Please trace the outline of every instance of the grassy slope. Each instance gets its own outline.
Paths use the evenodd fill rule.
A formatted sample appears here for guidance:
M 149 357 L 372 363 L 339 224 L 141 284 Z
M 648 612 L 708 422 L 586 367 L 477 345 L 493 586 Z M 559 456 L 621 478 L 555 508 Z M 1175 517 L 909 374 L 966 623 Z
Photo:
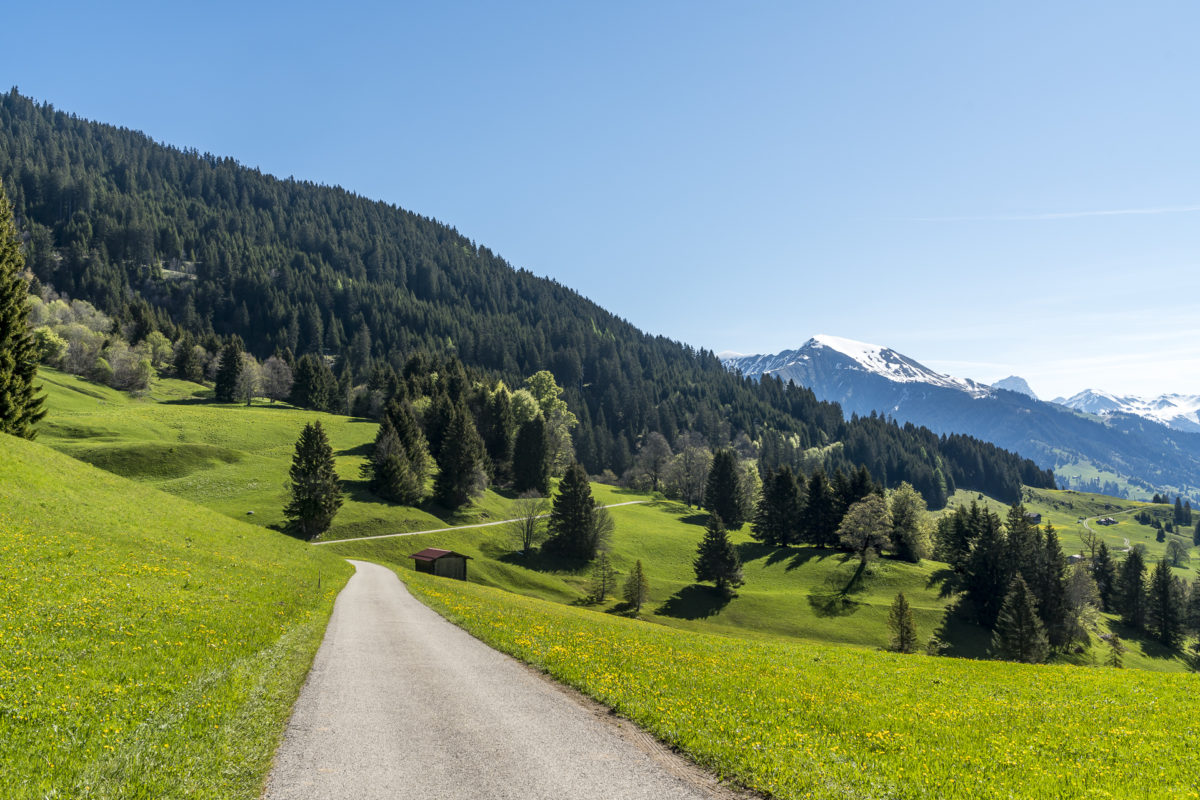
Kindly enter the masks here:
M 288 712 L 321 639 L 334 597 L 351 571 L 339 558 L 279 534 L 243 523 L 65 457 L 44 446 L 0 435 L 0 781 L 6 797 L 257 797 Z
M 1197 750 L 1186 745 L 1196 737 L 1197 676 L 1039 666 L 891 654 L 784 640 L 754 642 L 676 630 L 523 597 L 485 587 L 402 571 L 401 575 L 417 596 L 480 638 L 602 701 L 721 775 L 780 798 L 1010 798 L 1015 797 L 1196 798 Z
M 284 523 L 285 486 L 295 443 L 305 423 L 320 419 L 337 457 L 337 470 L 349 492 L 327 538 L 343 538 L 422 529 L 503 518 L 510 501 L 490 491 L 464 513 L 449 517 L 433 509 L 394 506 L 376 501 L 359 478 L 359 469 L 378 425 L 371 421 L 262 403 L 249 407 L 208 402 L 211 392 L 198 385 L 176 380 L 157 380 L 153 394 L 141 400 L 57 371 L 43 369 L 38 376 L 46 388 L 50 414 L 42 425 L 39 441 L 74 457 L 175 494 L 233 517 L 245 518 L 252 511 L 255 524 L 278 527 Z

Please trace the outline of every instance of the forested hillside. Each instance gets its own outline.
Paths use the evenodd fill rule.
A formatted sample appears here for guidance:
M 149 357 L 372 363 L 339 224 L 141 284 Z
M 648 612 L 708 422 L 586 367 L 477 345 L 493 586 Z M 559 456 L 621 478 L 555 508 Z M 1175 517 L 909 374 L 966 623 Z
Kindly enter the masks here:
M 238 337 L 256 357 L 313 355 L 331 364 L 343 387 L 381 383 L 381 370 L 411 373 L 422 364 L 465 365 L 470 375 L 516 384 L 543 369 L 552 372 L 579 424 L 573 432 L 574 453 L 590 472 L 626 473 L 646 435 L 656 431 L 677 449 L 690 431 L 715 449 L 745 436 L 763 466 L 849 468 L 862 463 L 886 486 L 909 480 L 936 507 L 957 487 L 1015 500 L 1019 485 L 1053 486 L 1053 476 L 1026 460 L 971 437 L 940 437 L 926 430 L 874 418 L 845 420 L 837 404 L 818 402 L 810 390 L 738 377 L 726 371 L 712 353 L 644 333 L 564 286 L 517 268 L 443 223 L 338 188 L 275 178 L 227 159 L 162 145 L 136 131 L 86 121 L 23 97 L 15 89 L 0 98 L 0 174 L 26 241 L 27 263 L 39 283 L 73 299 L 88 300 L 113 319 L 130 346 L 157 332 L 187 353 L 197 341 L 211 356 Z

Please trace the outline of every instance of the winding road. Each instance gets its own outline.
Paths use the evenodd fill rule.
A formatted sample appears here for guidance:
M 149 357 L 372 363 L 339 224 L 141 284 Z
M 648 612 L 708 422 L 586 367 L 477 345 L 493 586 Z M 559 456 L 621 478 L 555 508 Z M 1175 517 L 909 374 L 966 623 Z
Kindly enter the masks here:
M 1100 532 L 1094 530 L 1089 523 L 1100 519 L 1107 516 L 1113 517 L 1130 513 L 1139 509 L 1137 507 L 1129 509 L 1111 514 L 1099 515 L 1084 519 L 1082 521 L 1083 526 L 1091 533 L 1099 535 Z M 1123 537 L 1124 545 L 1122 552 L 1128 553 L 1131 548 L 1130 540 L 1126 537 Z
M 269 800 L 373 800 L 377 798 L 464 798 L 530 800 L 661 800 L 741 797 L 687 761 L 675 755 L 639 729 L 470 636 L 412 597 L 391 569 L 353 560 L 356 572 L 339 595 L 326 634 L 291 717 L 263 796 Z

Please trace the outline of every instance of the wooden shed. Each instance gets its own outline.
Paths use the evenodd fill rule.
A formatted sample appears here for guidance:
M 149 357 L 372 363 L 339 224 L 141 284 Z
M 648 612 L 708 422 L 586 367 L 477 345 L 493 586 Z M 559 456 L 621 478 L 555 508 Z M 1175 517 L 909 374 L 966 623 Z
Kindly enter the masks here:
M 437 548 L 427 548 L 410 556 L 414 560 L 416 571 L 462 580 L 466 580 L 467 574 L 467 561 L 470 557 L 456 552 Z

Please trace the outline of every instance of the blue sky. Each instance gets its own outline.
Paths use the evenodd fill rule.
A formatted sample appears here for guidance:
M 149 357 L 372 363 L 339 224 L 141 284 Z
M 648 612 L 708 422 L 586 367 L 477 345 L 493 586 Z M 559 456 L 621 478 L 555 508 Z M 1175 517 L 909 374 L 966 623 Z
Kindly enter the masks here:
M 8 9 L 0 64 L 8 86 L 86 117 L 142 130 L 158 140 L 228 156 L 275 174 L 334 184 L 437 218 L 537 274 L 552 276 L 649 331 L 719 351 L 775 352 L 820 332 L 885 344 L 943 371 L 987 381 L 1016 372 L 1046 398 L 1092 387 L 1127 393 L 1200 392 L 1200 316 L 1193 309 L 1200 283 L 1200 51 L 1194 44 L 1200 13 L 1195 3 L 698 3 L 342 3 L 70 4 L 40 1 Z

